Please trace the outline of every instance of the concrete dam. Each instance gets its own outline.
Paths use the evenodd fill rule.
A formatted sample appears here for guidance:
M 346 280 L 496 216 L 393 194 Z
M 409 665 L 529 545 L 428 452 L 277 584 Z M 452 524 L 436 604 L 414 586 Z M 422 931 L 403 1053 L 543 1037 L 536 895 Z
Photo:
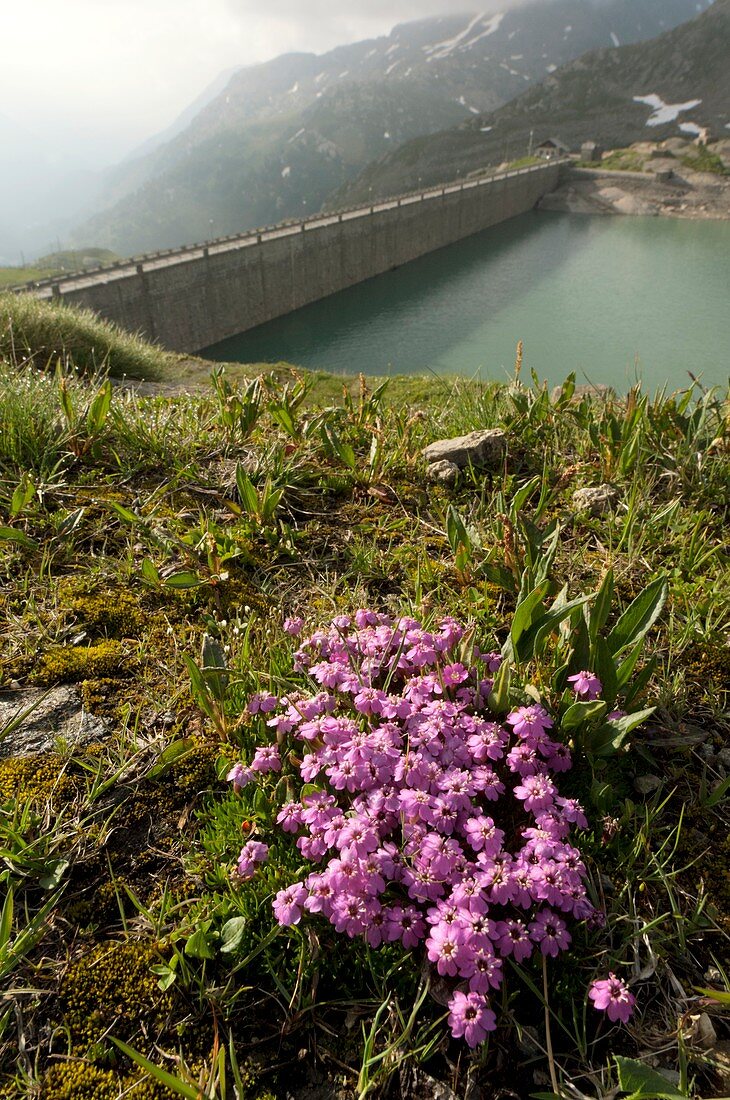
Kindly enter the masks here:
M 192 352 L 267 322 L 530 210 L 559 184 L 560 163 L 549 163 L 482 177 L 377 202 L 373 205 L 329 213 L 184 248 L 158 252 L 108 265 L 92 272 L 49 279 L 21 289 L 34 295 L 90 309 L 99 315 L 172 351 Z

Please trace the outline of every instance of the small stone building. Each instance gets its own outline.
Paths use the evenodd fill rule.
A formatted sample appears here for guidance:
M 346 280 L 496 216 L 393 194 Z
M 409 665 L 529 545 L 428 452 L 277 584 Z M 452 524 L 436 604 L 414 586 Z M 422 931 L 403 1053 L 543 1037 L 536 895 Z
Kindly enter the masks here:
M 570 151 L 566 145 L 557 138 L 553 137 L 546 139 L 537 146 L 535 150 L 535 156 L 539 157 L 546 160 L 551 160 L 568 155 Z
M 586 141 L 581 144 L 580 158 L 582 162 L 591 163 L 600 163 L 603 156 L 603 149 L 596 141 Z

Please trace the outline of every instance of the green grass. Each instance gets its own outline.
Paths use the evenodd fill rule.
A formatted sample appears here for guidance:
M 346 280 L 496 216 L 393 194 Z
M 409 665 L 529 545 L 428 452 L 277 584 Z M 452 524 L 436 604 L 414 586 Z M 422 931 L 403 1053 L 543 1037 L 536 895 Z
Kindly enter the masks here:
M 727 706 L 730 579 L 726 542 L 730 449 L 727 394 L 707 393 L 573 396 L 570 381 L 554 399 L 541 387 L 398 378 L 379 394 L 373 384 L 278 368 L 232 370 L 203 385 L 209 363 L 178 364 L 201 385 L 178 397 L 109 390 L 95 363 L 117 374 L 125 355 L 137 372 L 169 377 L 177 360 L 87 318 L 14 298 L 2 301 L 0 379 L 0 688 L 12 692 L 71 681 L 84 707 L 107 723 L 99 742 L 76 749 L 57 741 L 42 756 L 0 759 L 0 884 L 13 903 L 0 923 L 0 1097 L 166 1096 L 162 1069 L 195 1096 L 248 1098 L 299 1095 L 316 1076 L 345 1097 L 386 1095 L 389 1076 L 411 1062 L 463 1095 L 471 1076 L 486 1096 L 544 1094 L 547 1069 L 540 966 L 509 974 L 508 996 L 495 1002 L 501 1028 L 474 1058 L 446 1038 L 441 1002 L 419 998 L 420 960 L 338 937 L 324 924 L 278 932 L 269 908 L 273 890 L 298 876 L 299 854 L 271 825 L 269 800 L 235 796 L 220 776 L 251 746 L 257 730 L 240 719 L 248 695 L 263 686 L 296 687 L 283 616 L 301 613 L 311 628 L 359 606 L 470 619 L 486 649 L 503 644 L 524 582 L 530 587 L 550 533 L 560 529 L 548 573 L 549 592 L 594 593 L 610 568 L 616 581 L 608 626 L 654 578 L 666 577 L 669 597 L 637 667 L 642 705 L 658 708 L 624 752 L 597 760 L 580 730 L 569 791 L 585 803 L 592 826 L 581 839 L 597 898 L 609 913 L 607 931 L 576 929 L 572 952 L 549 966 L 553 1057 L 566 1097 L 609 1095 L 618 1086 L 616 1056 L 641 1059 L 678 1074 L 684 1096 L 721 1096 L 712 1053 L 692 1046 L 686 1014 L 698 987 L 726 990 L 730 900 L 728 887 Z M 489 426 L 508 432 L 508 460 L 495 472 L 467 471 L 453 492 L 428 484 L 421 450 L 431 440 Z M 630 1030 L 603 1027 L 584 1000 L 586 981 L 609 968 L 642 977 L 634 986 L 641 1008 Z M 522 654 L 517 668 L 554 704 L 555 663 L 580 635 L 580 608 L 563 637 L 555 630 L 543 654 Z M 229 873 L 251 827 L 273 847 L 270 861 L 252 883 L 237 886 Z M 619 507 L 599 518 L 574 510 L 572 492 L 607 480 L 619 490 Z M 216 642 L 227 664 L 191 680 L 190 659 L 200 667 Z M 515 1061 L 516 1029 L 530 1026 L 535 1042 Z M 47 349 L 76 349 L 58 370 Z
M 26 283 L 48 278 L 58 273 L 58 269 L 53 267 L 33 266 L 25 266 L 21 267 L 0 267 L 0 290 L 7 287 L 18 286 Z
M 641 172 L 645 170 L 644 157 L 633 149 L 628 148 L 613 150 L 603 157 L 599 166 L 603 170 L 614 171 L 622 171 Z M 587 164 L 586 167 L 595 167 L 595 164 Z
M 690 154 L 682 158 L 682 164 L 687 167 L 699 172 L 706 172 L 724 176 L 730 175 L 730 169 L 726 168 L 725 163 L 719 155 L 712 152 L 705 146 L 700 146 L 696 154 Z

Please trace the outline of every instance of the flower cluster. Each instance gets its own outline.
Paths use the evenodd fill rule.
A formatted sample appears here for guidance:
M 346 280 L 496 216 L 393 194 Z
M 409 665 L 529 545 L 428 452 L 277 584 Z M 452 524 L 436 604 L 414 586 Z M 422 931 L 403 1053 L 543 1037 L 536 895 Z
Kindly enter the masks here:
M 301 855 L 317 867 L 302 880 L 278 892 L 272 907 L 281 925 L 296 925 L 305 913 L 319 914 L 348 937 L 363 936 L 372 947 L 397 942 L 411 950 L 422 948 L 438 974 L 454 981 L 449 1018 L 452 1033 L 474 1047 L 497 1025 L 487 997 L 502 984 L 505 957 L 523 963 L 535 952 L 554 957 L 572 942 L 568 922 L 597 916 L 586 894 L 584 862 L 569 834 L 588 825 L 580 804 L 559 794 L 555 776 L 571 768 L 570 750 L 554 736 L 552 717 L 537 703 L 518 707 L 498 722 L 487 704 L 501 657 L 470 644 L 464 627 L 449 617 L 429 631 L 412 618 L 394 619 L 362 609 L 303 640 L 296 655 L 296 670 L 308 673 L 318 690 L 279 699 L 262 693 L 249 701 L 248 710 L 275 732 L 277 745 L 258 749 L 250 766 L 236 765 L 228 776 L 237 787 L 282 766 L 279 749 L 291 739 L 297 743 L 298 770 L 306 789 L 299 800 L 286 803 L 277 815 L 279 827 L 294 836 Z M 573 689 L 579 697 L 593 696 L 598 682 L 581 673 Z M 248 845 L 242 853 L 243 873 L 248 875 L 258 856 Z

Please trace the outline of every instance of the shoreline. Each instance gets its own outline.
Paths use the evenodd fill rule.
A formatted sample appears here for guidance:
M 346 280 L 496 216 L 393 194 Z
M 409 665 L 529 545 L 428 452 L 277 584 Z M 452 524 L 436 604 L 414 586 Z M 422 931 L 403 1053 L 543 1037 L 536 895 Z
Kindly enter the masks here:
M 730 220 L 730 177 L 694 171 L 684 168 L 677 173 L 675 163 L 667 165 L 661 164 L 661 168 L 672 173 L 669 179 L 658 178 L 657 173 L 645 173 L 596 169 L 571 168 L 564 182 L 553 192 L 543 198 L 538 205 L 538 209 L 558 212 L 597 215 L 628 215 L 661 216 L 697 220 Z

